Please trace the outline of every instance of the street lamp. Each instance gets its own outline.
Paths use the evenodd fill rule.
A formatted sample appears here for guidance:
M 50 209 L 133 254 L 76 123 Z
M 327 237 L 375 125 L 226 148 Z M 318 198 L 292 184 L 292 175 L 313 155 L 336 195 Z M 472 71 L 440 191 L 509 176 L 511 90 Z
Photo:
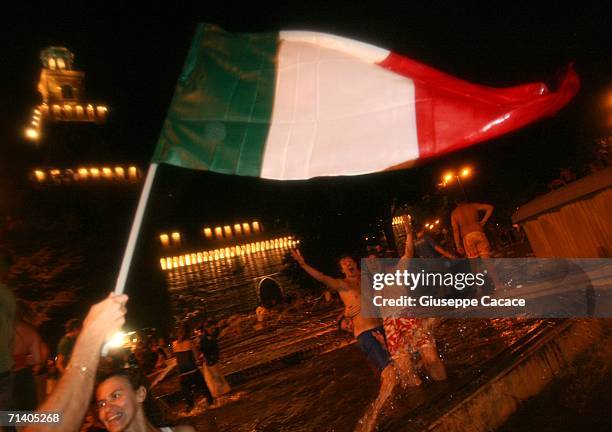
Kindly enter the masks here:
M 442 182 L 443 186 L 444 186 L 453 179 L 454 175 L 452 172 L 448 172 L 450 173 L 445 174 L 442 180 L 443 184 Z
M 461 188 L 464 197 L 467 199 L 463 184 L 461 180 L 470 177 L 473 171 L 471 167 L 467 166 L 464 167 L 457 173 L 450 171 L 444 174 L 442 178 L 441 187 L 446 187 L 454 178 Z

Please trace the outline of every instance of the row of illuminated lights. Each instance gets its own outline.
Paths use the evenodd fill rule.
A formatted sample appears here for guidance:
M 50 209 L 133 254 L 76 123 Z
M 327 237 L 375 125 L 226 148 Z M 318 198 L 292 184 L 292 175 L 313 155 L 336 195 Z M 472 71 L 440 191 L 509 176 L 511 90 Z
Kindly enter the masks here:
M 25 137 L 31 140 L 36 140 L 40 137 L 41 117 L 42 114 L 40 109 L 42 106 L 34 109 L 30 125 L 25 129 Z
M 426 229 L 433 230 L 436 226 L 440 224 L 440 220 L 438 219 L 433 222 L 427 222 L 423 225 Z M 403 218 L 400 216 L 392 218 L 392 225 L 394 226 L 403 225 Z
M 218 249 L 193 253 L 170 257 L 160 258 L 160 265 L 162 270 L 168 270 L 205 263 L 238 256 L 243 256 L 265 251 L 279 249 L 295 247 L 299 244 L 299 240 L 294 240 L 292 236 L 240 245 Z
M 404 224 L 403 217 L 401 216 L 397 216 L 392 218 L 392 224 L 393 226 L 402 225 Z
M 427 229 L 432 230 L 437 227 L 440 223 L 440 221 L 441 220 L 437 219 L 433 222 L 429 222 L 425 223 L 424 227 Z
M 105 180 L 136 181 L 141 178 L 141 173 L 140 169 L 134 166 L 125 167 L 117 166 L 113 168 L 107 167 L 99 167 L 79 168 L 75 170 L 71 169 L 49 169 L 47 170 L 37 169 L 32 172 L 32 175 L 35 180 L 41 183 L 49 181 L 54 182 L 59 182 L 67 180 L 74 180 L 78 181 L 87 180 Z
M 50 117 L 55 120 L 100 121 L 105 121 L 108 110 L 106 106 L 94 106 L 90 104 L 86 106 L 66 104 L 62 106 L 56 103 L 50 108 L 45 102 L 38 107 L 34 109 L 30 124 L 25 131 L 26 138 L 37 141 L 40 137 L 41 119 Z
M 221 227 L 215 227 L 214 229 L 207 227 L 203 229 L 203 233 L 207 240 L 211 240 L 214 238 L 218 240 L 231 239 L 234 237 L 247 236 L 251 234 L 258 234 L 263 231 L 263 227 L 257 220 L 250 223 L 244 223 L 234 224 L 233 227 L 228 225 Z M 177 246 L 181 244 L 182 237 L 180 232 L 172 232 L 171 234 L 161 233 L 159 237 L 162 246 L 167 247 L 171 245 Z

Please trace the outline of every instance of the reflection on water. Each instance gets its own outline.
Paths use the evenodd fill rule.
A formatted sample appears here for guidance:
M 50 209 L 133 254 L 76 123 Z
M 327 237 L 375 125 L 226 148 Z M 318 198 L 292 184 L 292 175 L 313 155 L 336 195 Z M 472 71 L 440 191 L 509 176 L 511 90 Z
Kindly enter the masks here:
M 278 279 L 284 291 L 291 290 L 294 286 L 285 278 L 279 274 L 285 267 L 283 259 L 287 251 L 283 249 L 273 249 L 239 256 L 201 263 L 187 267 L 183 267 L 167 271 L 166 278 L 169 291 L 173 304 L 173 309 L 177 318 L 182 318 L 192 312 L 205 312 L 209 316 L 217 318 L 225 317 L 238 313 L 253 312 L 259 303 L 258 292 L 258 283 L 264 276 L 271 276 Z
M 206 410 L 204 414 L 191 419 L 198 429 L 204 431 L 231 431 L 242 432 L 265 431 L 294 431 L 298 432 L 323 431 L 352 431 L 357 419 L 378 389 L 377 379 L 357 347 L 353 345 L 295 366 L 289 367 L 251 381 L 237 389 L 241 394 L 239 399 L 223 404 L 220 408 Z
M 232 393 L 222 398 L 215 407 L 207 407 L 202 403 L 192 412 L 181 411 L 182 403 L 175 399 L 170 408 L 179 422 L 190 421 L 200 430 L 249 432 L 262 431 L 352 431 L 357 421 L 378 392 L 378 379 L 357 347 L 338 344 L 347 337 L 334 331 L 338 307 L 330 305 L 317 310 L 313 304 L 303 304 L 290 311 L 280 312 L 263 329 L 257 328 L 254 316 L 243 315 L 241 330 L 221 338 L 221 354 L 220 365 L 229 378 L 247 370 L 262 369 L 245 381 L 237 381 Z M 477 382 L 493 367 L 516 352 L 518 346 L 554 324 L 555 320 L 500 319 L 448 319 L 440 321 L 435 331 L 439 351 L 447 366 L 449 381 L 442 383 L 427 382 L 420 388 L 412 388 L 397 394 L 385 408 L 383 430 L 400 430 L 410 423 L 418 429 L 424 420 L 418 414 L 441 403 L 451 403 L 468 383 Z M 167 282 L 178 316 L 185 316 L 188 312 L 205 310 L 211 316 L 224 317 L 238 313 L 252 314 L 259 302 L 257 288 L 262 277 L 270 275 L 279 280 L 285 291 L 290 284 L 278 274 L 284 269 L 284 250 L 273 250 L 167 271 Z M 344 346 L 296 364 L 291 362 L 272 369 L 274 361 L 306 348 Z M 157 388 L 158 396 L 178 390 L 178 383 L 170 380 Z M 528 277 L 537 280 L 540 276 L 540 268 Z
M 189 418 L 200 430 L 249 432 L 258 431 L 352 431 L 357 421 L 378 391 L 378 379 L 357 347 L 352 345 L 292 366 L 265 374 L 233 389 L 239 396 L 222 401 L 219 406 L 194 412 Z M 401 430 L 400 426 L 412 422 L 419 422 L 418 416 L 425 406 L 441 400 L 452 400 L 456 388 L 476 379 L 504 355 L 513 350 L 513 346 L 523 338 L 536 333 L 540 328 L 553 323 L 539 320 L 498 319 L 490 320 L 471 319 L 467 320 L 446 320 L 437 327 L 435 332 L 440 352 L 448 366 L 449 380 L 443 383 L 428 382 L 420 388 L 411 388 L 400 393 L 386 408 L 386 430 Z M 265 347 L 274 348 L 274 340 Z

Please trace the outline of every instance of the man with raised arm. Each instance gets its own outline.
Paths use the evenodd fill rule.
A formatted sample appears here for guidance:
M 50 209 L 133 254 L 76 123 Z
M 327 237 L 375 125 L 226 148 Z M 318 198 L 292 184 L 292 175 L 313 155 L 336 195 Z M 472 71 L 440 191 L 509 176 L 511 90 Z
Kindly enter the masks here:
M 61 423 L 31 424 L 25 428 L 23 432 L 70 431 L 78 431 L 80 427 L 91 400 L 96 372 L 99 363 L 102 347 L 109 337 L 121 328 L 125 321 L 127 295 L 110 295 L 104 300 L 92 306 L 83 324 L 82 330 L 77 339 L 65 372 L 47 399 L 36 412 L 43 414 L 60 413 Z
M 435 340 L 432 333 L 425 327 L 423 319 L 411 317 L 409 310 L 403 310 L 397 307 L 382 306 L 378 308 L 383 319 L 388 351 L 393 363 L 397 375 L 391 385 L 381 389 L 378 396 L 370 405 L 356 426 L 355 432 L 370 432 L 376 430 L 378 419 L 382 411 L 383 406 L 393 393 L 399 381 L 403 389 L 419 386 L 422 382 L 414 365 L 413 354 L 419 352 L 424 367 L 431 378 L 437 381 L 446 380 L 446 370 L 438 354 Z M 410 215 L 402 215 L 402 224 L 406 233 L 405 248 L 401 257 L 395 266 L 391 269 L 387 269 L 387 273 L 397 270 L 410 270 L 412 259 L 415 253 L 415 247 L 413 239 L 411 220 Z M 397 298 L 406 293 L 406 287 L 397 285 L 385 285 L 382 292 L 383 296 L 387 298 Z M 379 272 L 381 269 L 373 269 L 368 265 L 369 271 Z
M 425 324 L 426 319 L 412 317 L 409 309 L 402 310 L 396 307 L 385 310 L 379 309 L 383 318 L 384 326 L 389 352 L 399 372 L 401 381 L 404 387 L 421 385 L 421 380 L 416 374 L 412 357 L 413 353 L 418 352 L 428 375 L 434 380 L 439 381 L 447 379 L 445 367 L 438 354 L 435 340 L 432 333 Z M 406 233 L 406 240 L 404 254 L 400 259 L 397 267 L 402 270 L 409 270 L 415 271 L 419 270 L 411 267 L 411 261 L 415 254 L 416 247 L 413 237 L 410 216 L 403 216 L 403 222 Z M 383 292 L 386 296 L 388 294 L 393 298 L 406 293 L 405 287 L 387 286 Z
M 339 267 L 346 278 L 338 279 L 326 275 L 317 270 L 306 263 L 299 250 L 293 250 L 292 255 L 299 265 L 311 276 L 318 281 L 324 284 L 330 289 L 338 292 L 345 306 L 345 316 L 351 319 L 353 324 L 353 333 L 362 351 L 368 359 L 381 373 L 381 381 L 379 391 L 374 408 L 369 408 L 366 412 L 366 417 L 375 419 L 376 416 L 368 413 L 377 413 L 380 405 L 385 402 L 396 386 L 398 378 L 395 368 L 391 361 L 385 345 L 384 331 L 378 318 L 364 316 L 361 310 L 361 272 L 355 259 L 346 255 L 339 258 Z M 365 423 L 370 424 L 367 420 Z
M 334 278 L 326 275 L 307 264 L 299 250 L 293 250 L 292 254 L 297 263 L 311 276 L 316 280 L 326 285 L 329 289 L 337 291 L 345 306 L 345 316 L 353 321 L 353 334 L 362 350 L 369 360 L 379 371 L 383 371 L 389 365 L 390 360 L 384 344 L 384 332 L 379 318 L 363 316 L 361 309 L 361 272 L 355 259 L 347 255 L 341 256 L 338 261 L 341 271 L 346 276 L 342 279 Z

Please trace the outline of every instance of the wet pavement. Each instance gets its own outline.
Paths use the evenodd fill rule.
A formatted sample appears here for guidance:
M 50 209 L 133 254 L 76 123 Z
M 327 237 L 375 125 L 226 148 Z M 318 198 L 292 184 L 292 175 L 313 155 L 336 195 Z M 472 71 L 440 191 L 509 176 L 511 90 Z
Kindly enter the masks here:
M 169 287 L 176 305 L 183 304 L 185 313 L 198 300 L 210 305 L 224 305 L 214 311 L 223 315 L 238 312 L 228 331 L 220 340 L 220 367 L 234 388 L 231 393 L 220 398 L 212 408 L 201 401 L 192 412 L 185 412 L 178 391 L 178 378 L 171 374 L 153 390 L 166 403 L 172 420 L 178 423 L 189 423 L 204 431 L 262 432 L 267 431 L 352 431 L 361 415 L 377 395 L 379 383 L 377 375 L 349 336 L 336 330 L 336 319 L 343 307 L 338 304 L 302 304 L 269 316 L 264 324 L 258 323 L 252 313 L 257 301 L 253 275 L 241 269 L 228 277 L 228 268 L 220 268 L 204 279 L 199 268 L 194 273 L 168 274 Z M 547 331 L 562 325 L 562 320 L 496 319 L 445 319 L 439 321 L 435 331 L 439 351 L 447 366 L 449 379 L 441 383 L 426 381 L 422 387 L 399 391 L 385 406 L 379 431 L 422 430 L 442 406 L 449 406 L 465 396 L 465 389 L 480 386 L 497 366 L 507 364 L 521 352 L 521 348 Z M 607 348 L 599 355 L 585 357 L 573 374 L 551 384 L 542 395 L 529 400 L 503 427 L 504 432 L 532 430 L 599 430 L 599 425 L 606 424 L 602 410 L 608 392 L 612 351 L 608 336 Z M 267 258 L 263 264 L 266 272 L 279 272 L 283 265 L 280 255 Z M 211 291 L 209 284 L 192 291 L 194 281 L 208 280 L 211 285 L 214 278 L 223 289 Z M 594 421 L 579 420 L 585 412 Z M 205 290 L 208 294 L 204 302 L 200 296 Z M 580 429 L 580 424 L 591 425 L 585 429 Z M 555 424 L 556 428 L 547 428 L 546 424 Z M 558 406 L 565 411 L 560 415 Z M 234 291 L 236 284 L 242 287 Z
M 352 431 L 363 412 L 378 392 L 378 379 L 356 346 L 351 345 L 309 359 L 256 377 L 234 387 L 231 395 L 221 398 L 217 407 L 205 408 L 201 403 L 192 413 L 181 412 L 182 403 L 175 404 L 172 409 L 181 413 L 176 420 L 192 422 L 199 430 L 214 431 Z M 448 367 L 449 381 L 442 383 L 426 382 L 422 387 L 400 392 L 385 408 L 385 420 L 382 426 L 384 430 L 397 430 L 411 422 L 419 422 L 417 412 L 428 405 L 453 401 L 455 384 L 476 381 L 493 361 L 516 348 L 521 339 L 538 332 L 544 327 L 556 325 L 554 321 L 504 319 L 474 320 L 447 320 L 440 323 L 435 332 L 440 352 Z
M 230 383 L 236 384 L 321 354 L 346 346 L 354 342 L 350 334 L 338 332 L 336 322 L 337 318 L 344 308 L 336 301 L 328 303 L 315 301 L 286 308 L 283 312 L 270 311 L 264 322 L 258 322 L 255 315 L 244 315 L 231 320 L 228 327 L 222 331 L 219 343 L 220 347 L 219 367 Z M 155 394 L 166 399 L 176 398 L 179 386 L 176 371 L 172 371 L 167 378 L 154 386 Z

